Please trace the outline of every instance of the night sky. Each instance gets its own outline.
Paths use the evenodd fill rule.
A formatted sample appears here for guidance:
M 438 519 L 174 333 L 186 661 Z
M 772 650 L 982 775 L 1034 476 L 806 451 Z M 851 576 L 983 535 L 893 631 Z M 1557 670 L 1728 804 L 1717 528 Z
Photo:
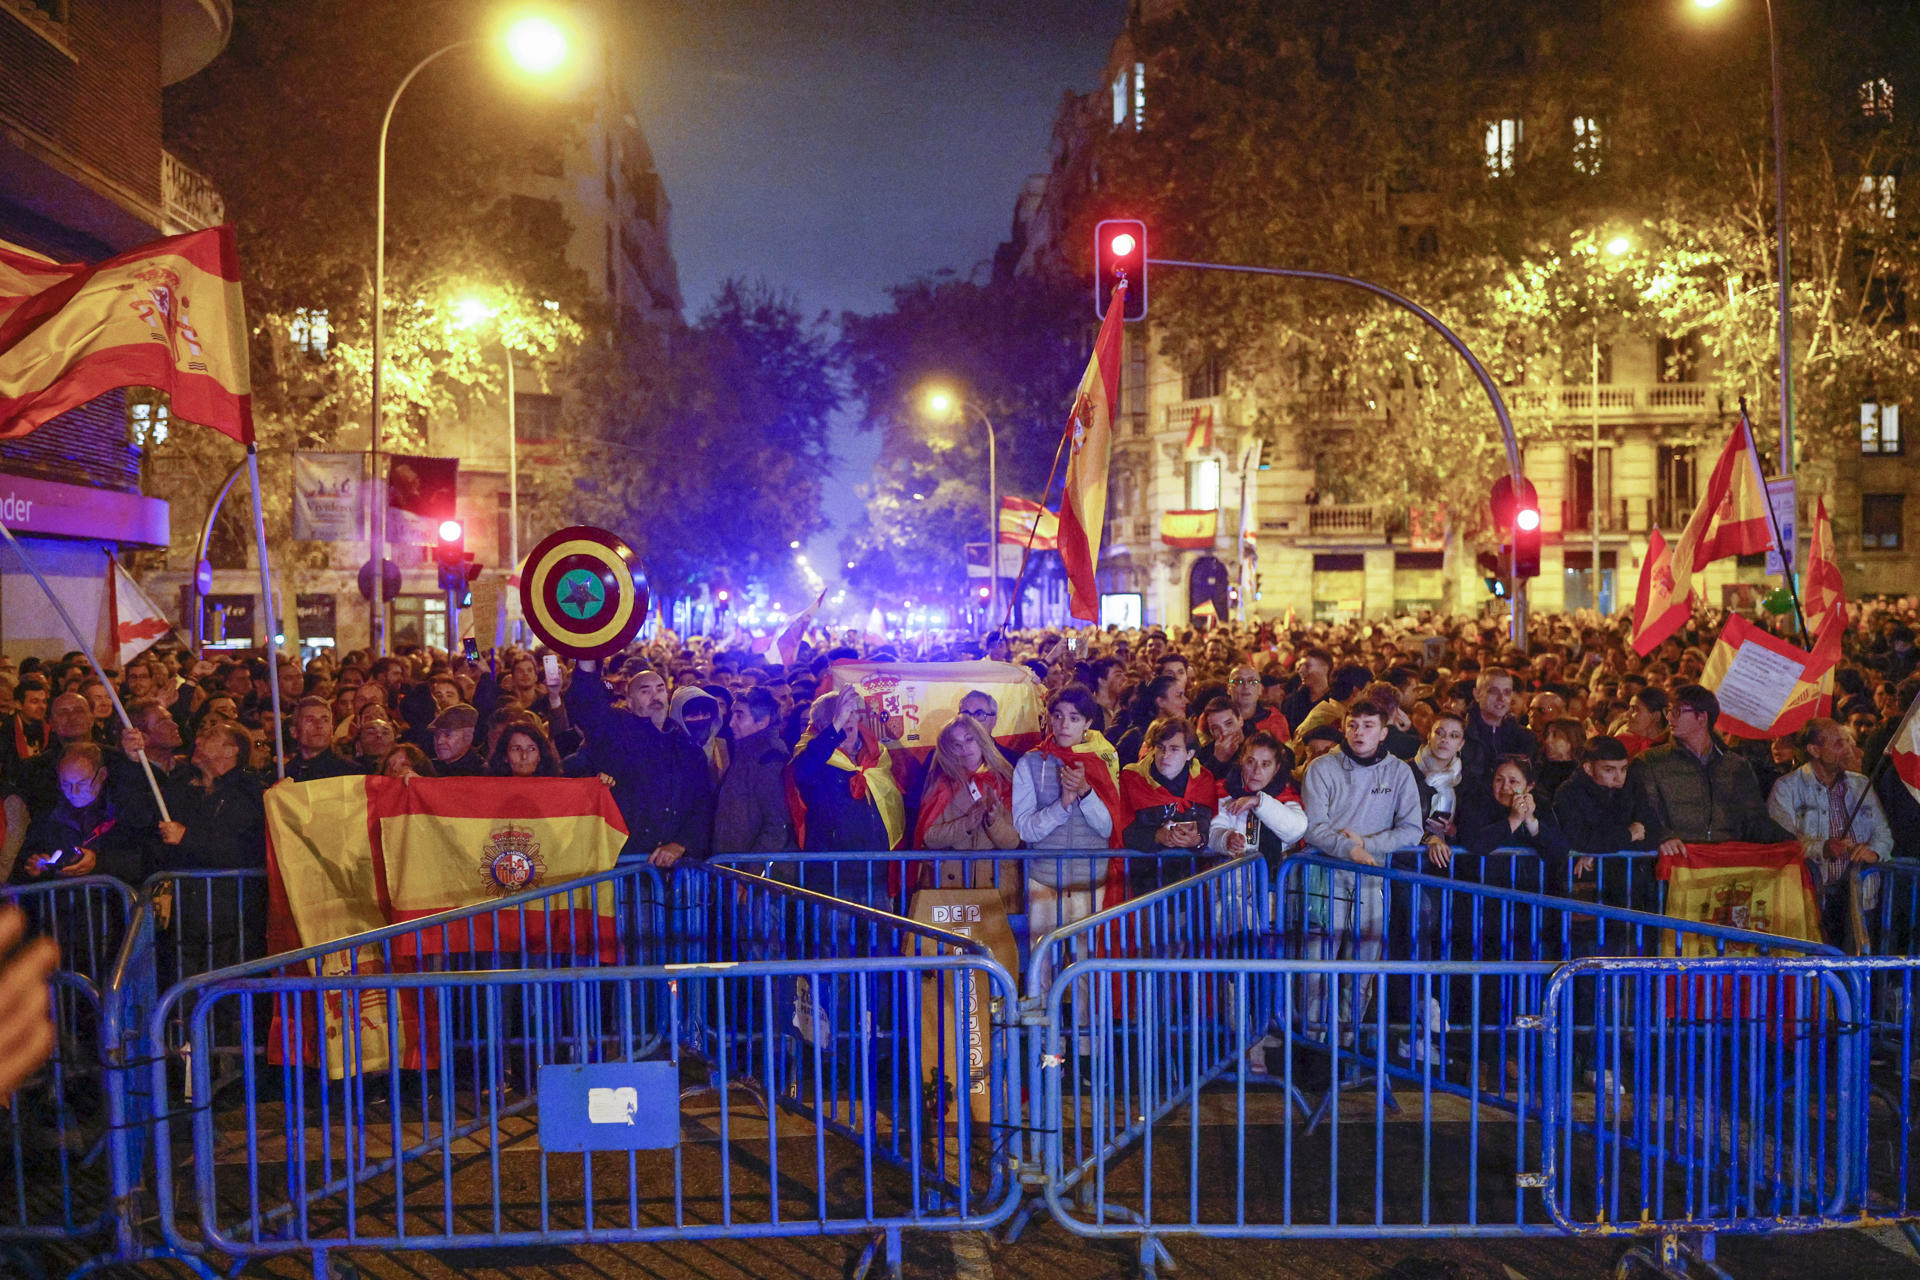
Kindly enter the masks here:
M 1014 203 L 1027 174 L 1045 171 L 1050 131 L 1063 91 L 1088 92 L 1102 81 L 1107 51 L 1124 24 L 1126 0 L 656 0 L 641 7 L 635 98 L 672 203 L 672 242 L 691 319 L 729 275 L 757 279 L 790 291 L 807 313 L 880 310 L 888 286 L 942 270 L 985 275 L 995 246 L 1008 236 Z M 835 442 L 844 460 L 828 494 L 828 513 L 837 528 L 810 548 L 819 568 L 838 567 L 837 540 L 855 514 L 852 487 L 870 474 L 877 442 L 847 430 Z

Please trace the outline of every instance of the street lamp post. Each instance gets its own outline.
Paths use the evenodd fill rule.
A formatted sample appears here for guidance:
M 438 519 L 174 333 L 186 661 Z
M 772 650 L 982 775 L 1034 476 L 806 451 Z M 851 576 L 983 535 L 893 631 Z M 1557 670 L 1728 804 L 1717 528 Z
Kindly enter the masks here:
M 995 428 L 989 417 L 978 404 L 945 390 L 936 389 L 927 394 L 926 405 L 936 415 L 945 415 L 957 412 L 971 411 L 985 428 L 988 441 L 988 512 L 989 534 L 987 549 L 989 588 L 989 625 L 1000 616 L 999 576 L 998 572 L 1000 519 L 997 477 L 997 444 Z
M 1775 163 L 1777 308 L 1780 415 L 1779 436 L 1780 473 L 1784 478 L 1793 475 L 1794 434 L 1791 367 L 1790 250 L 1783 62 L 1777 28 L 1774 0 L 1764 0 L 1770 61 L 1772 138 Z M 1694 0 L 1695 8 L 1716 9 L 1723 0 Z
M 480 42 L 474 38 L 451 43 L 424 57 L 403 77 L 386 106 L 378 138 L 376 188 L 376 246 L 372 327 L 370 441 L 370 475 L 376 490 L 369 514 L 369 551 L 373 563 L 370 640 L 376 658 L 386 651 L 386 605 L 383 576 L 386 542 L 385 495 L 379 492 L 379 461 L 382 431 L 387 148 L 391 122 L 402 95 L 421 72 L 447 54 Z M 509 55 L 525 70 L 538 75 L 552 72 L 566 58 L 566 35 L 552 22 L 536 17 L 523 18 L 505 31 L 504 40 Z

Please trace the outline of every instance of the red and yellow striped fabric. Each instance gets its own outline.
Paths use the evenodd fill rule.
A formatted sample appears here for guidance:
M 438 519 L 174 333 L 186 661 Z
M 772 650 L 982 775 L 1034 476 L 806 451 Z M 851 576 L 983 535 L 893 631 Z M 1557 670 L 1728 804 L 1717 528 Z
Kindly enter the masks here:
M 213 428 L 245 444 L 253 441 L 247 331 L 233 228 L 222 227 L 163 239 L 94 264 L 54 264 L 16 250 L 0 250 L 0 439 L 25 435 L 54 417 L 116 388 L 147 385 L 166 393 L 172 418 Z
M 1096 579 L 1106 509 L 1113 415 L 1119 396 L 1123 301 L 1125 282 L 1117 287 L 1095 342 L 1093 353 L 1076 393 L 1067 430 L 1069 455 L 1059 516 L 1059 551 L 1068 579 L 1071 616 L 1086 622 L 1099 621 L 1099 592 Z

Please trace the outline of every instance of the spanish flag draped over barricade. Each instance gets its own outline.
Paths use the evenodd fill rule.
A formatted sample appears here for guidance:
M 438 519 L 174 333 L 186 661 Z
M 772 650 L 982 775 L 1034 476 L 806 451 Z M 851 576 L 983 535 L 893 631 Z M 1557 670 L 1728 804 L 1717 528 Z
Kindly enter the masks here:
M 1665 914 L 1674 919 L 1773 934 L 1803 941 L 1820 942 L 1819 915 L 1811 879 L 1799 841 L 1739 842 L 1688 844 L 1679 856 L 1661 855 L 1656 874 L 1668 882 Z M 1711 938 L 1670 933 L 1662 936 L 1662 954 L 1688 957 L 1754 954 L 1754 948 L 1729 944 L 1723 952 Z
M 53 418 L 120 386 L 151 386 L 166 394 L 172 418 L 213 428 L 244 444 L 253 442 L 247 332 L 233 228 L 221 227 L 159 240 L 94 264 L 58 264 L 17 249 L 0 247 L 0 439 L 25 435 Z
M 398 778 L 356 776 L 277 785 L 267 792 L 270 903 L 269 938 L 275 952 L 320 946 L 355 934 L 611 870 L 628 834 L 608 788 L 596 779 Z M 391 943 L 396 969 L 408 972 L 420 956 L 448 951 L 535 948 L 613 960 L 617 955 L 614 891 L 602 885 L 595 891 L 571 890 L 498 916 L 483 914 Z M 384 991 L 360 992 L 357 1049 L 348 1047 L 339 996 L 329 994 L 323 1020 L 332 1072 L 385 1068 L 390 1037 Z M 420 1065 L 421 1028 L 432 1002 L 409 992 L 393 1039 L 406 1066 Z M 329 952 L 310 967 L 319 975 L 385 972 L 379 947 Z M 313 1045 L 294 1045 L 285 1027 L 275 1027 L 275 1053 L 312 1061 Z
M 1669 547 L 1655 530 L 1642 564 L 1633 617 L 1633 646 L 1644 656 L 1682 626 L 1692 614 L 1692 577 L 1710 563 L 1721 558 L 1767 551 L 1773 544 L 1770 512 L 1750 442 L 1750 427 L 1743 415 L 1717 461 L 1701 499 L 1678 540 Z

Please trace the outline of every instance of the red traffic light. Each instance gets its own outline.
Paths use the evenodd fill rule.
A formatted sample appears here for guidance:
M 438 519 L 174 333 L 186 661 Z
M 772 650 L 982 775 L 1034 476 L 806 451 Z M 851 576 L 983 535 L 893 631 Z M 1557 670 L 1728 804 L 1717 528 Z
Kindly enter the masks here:
M 1094 284 L 1096 316 L 1104 319 L 1117 287 L 1124 285 L 1122 296 L 1123 319 L 1129 321 L 1143 319 L 1147 313 L 1147 232 L 1144 222 L 1128 219 L 1106 219 L 1096 224 L 1094 250 L 1095 267 Z
M 1515 516 L 1515 524 L 1517 529 L 1528 532 L 1536 531 L 1540 528 L 1541 516 L 1537 508 L 1530 506 L 1521 506 Z
M 726 589 L 722 589 L 716 592 L 716 600 L 724 605 L 729 599 L 729 593 Z
M 456 520 L 449 519 L 442 522 L 438 528 L 438 535 L 441 541 L 449 543 L 459 543 L 463 537 L 463 526 Z

